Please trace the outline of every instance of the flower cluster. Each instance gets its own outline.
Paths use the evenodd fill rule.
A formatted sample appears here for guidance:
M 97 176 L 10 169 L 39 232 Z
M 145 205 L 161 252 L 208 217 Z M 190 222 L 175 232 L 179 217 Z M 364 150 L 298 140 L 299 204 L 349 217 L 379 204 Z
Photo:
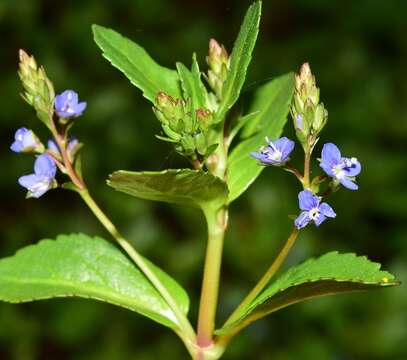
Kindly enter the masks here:
M 58 186 L 55 178 L 57 170 L 57 166 L 65 173 L 65 161 L 74 162 L 75 155 L 81 145 L 78 140 L 73 138 L 65 146 L 65 141 L 63 135 L 62 137 L 57 133 L 53 133 L 54 139 L 48 141 L 47 149 L 32 130 L 22 127 L 17 130 L 14 137 L 14 141 L 9 148 L 14 152 L 19 153 L 33 153 L 38 154 L 34 164 L 34 173 L 22 176 L 18 180 L 19 184 L 28 190 L 27 197 L 39 198 L 49 190 Z M 67 119 L 80 116 L 86 108 L 86 102 L 78 102 L 78 94 L 72 90 L 67 90 L 55 97 L 54 102 L 55 111 L 60 119 Z M 60 147 L 54 136 L 58 136 L 61 144 L 66 147 L 67 160 L 63 158 Z M 53 122 L 52 117 L 47 123 Z
M 318 176 L 311 180 L 310 175 L 311 156 L 320 133 L 327 121 L 327 112 L 319 98 L 320 94 L 319 90 L 316 86 L 316 81 L 307 63 L 301 67 L 299 74 L 295 78 L 295 89 L 291 112 L 297 137 L 305 152 L 304 163 L 304 175 L 290 164 L 290 156 L 295 146 L 295 142 L 285 137 L 271 141 L 266 137 L 267 146 L 263 146 L 256 152 L 252 152 L 251 156 L 258 160 L 263 166 L 277 166 L 295 174 L 303 186 L 303 190 L 298 194 L 299 206 L 301 212 L 294 222 L 297 229 L 301 229 L 313 222 L 317 226 L 321 225 L 326 219 L 336 217 L 336 213 L 326 202 L 322 202 L 323 196 L 318 195 L 320 185 L 328 178 L 332 179 L 328 189 L 323 193 L 326 195 L 341 186 L 351 190 L 357 190 L 358 186 L 355 182 L 356 177 L 361 171 L 361 163 L 354 157 L 343 157 L 338 147 L 332 143 L 323 144 L 320 160 L 320 166 L 325 173 L 325 176 Z

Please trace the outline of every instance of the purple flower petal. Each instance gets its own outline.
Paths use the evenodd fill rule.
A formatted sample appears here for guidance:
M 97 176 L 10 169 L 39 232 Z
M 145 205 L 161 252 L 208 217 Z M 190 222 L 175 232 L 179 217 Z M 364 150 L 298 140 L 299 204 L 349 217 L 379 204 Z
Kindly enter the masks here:
M 299 202 L 299 206 L 301 210 L 306 210 L 308 211 L 318 207 L 319 201 L 320 201 L 318 197 L 314 195 L 311 191 L 307 190 L 302 190 L 298 195 Z
M 81 115 L 86 108 L 87 106 L 87 102 L 82 102 L 78 104 L 76 108 L 76 116 L 77 116 Z
M 326 143 L 323 147 L 321 155 L 321 163 L 326 165 L 332 167 L 336 166 L 341 160 L 341 154 L 338 148 L 335 144 L 331 143 Z
M 304 130 L 303 125 L 303 118 L 301 114 L 298 114 L 295 119 L 295 128 L 300 130 L 302 131 Z
M 56 165 L 53 159 L 47 154 L 43 154 L 43 155 L 38 156 L 35 162 L 34 167 L 34 171 L 36 175 L 43 176 L 53 179 L 55 177 L 56 173 Z
M 326 220 L 326 216 L 324 214 L 320 213 L 319 216 L 317 216 L 314 220 L 315 225 L 318 227 Z
M 346 173 L 346 176 L 353 177 L 359 175 L 359 174 L 361 171 L 361 165 L 359 161 L 358 162 L 356 158 L 344 158 L 343 160 L 347 165 L 344 169 Z
M 293 150 L 295 146 L 295 145 L 294 141 L 290 140 L 286 137 L 282 137 L 273 143 L 274 145 L 282 154 L 281 160 L 285 162 Z
M 262 161 L 267 157 L 263 154 L 258 152 L 251 152 L 250 155 L 255 158 L 261 161 Z
M 53 140 L 49 140 L 47 144 L 48 146 L 48 150 L 49 150 L 58 154 L 59 154 L 59 148 L 55 141 Z
M 357 190 L 359 186 L 346 177 L 343 178 L 338 181 L 346 188 L 350 190 Z
M 334 218 L 336 217 L 336 213 L 334 211 L 331 206 L 324 202 L 320 204 L 319 209 L 321 214 L 327 217 Z
M 34 174 L 30 174 L 30 175 L 21 176 L 18 180 L 18 183 L 22 186 L 28 189 L 32 188 L 32 187 L 42 179 L 42 176 Z
M 307 211 L 303 211 L 295 220 L 295 227 L 296 225 L 297 229 L 301 229 L 305 227 L 310 221 L 310 218 Z

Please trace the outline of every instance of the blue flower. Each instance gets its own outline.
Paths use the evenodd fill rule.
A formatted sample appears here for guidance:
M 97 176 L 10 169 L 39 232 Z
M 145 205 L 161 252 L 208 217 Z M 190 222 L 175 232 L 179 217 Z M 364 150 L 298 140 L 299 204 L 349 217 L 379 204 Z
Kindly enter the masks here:
M 56 166 L 54 161 L 51 156 L 47 154 L 43 154 L 38 156 L 35 162 L 34 167 L 34 173 L 32 174 L 23 176 L 18 179 L 19 184 L 24 187 L 28 189 L 28 197 L 38 198 L 54 186 L 54 180 L 56 173 Z
M 268 145 L 260 148 L 259 152 L 252 152 L 251 156 L 261 161 L 262 165 L 273 165 L 278 166 L 282 165 L 289 160 L 289 156 L 294 149 L 295 143 L 287 138 L 283 137 L 274 141 L 269 141 L 267 137 L 266 138 Z
M 356 176 L 360 173 L 361 169 L 361 165 L 358 160 L 354 157 L 350 158 L 342 157 L 340 151 L 336 145 L 332 143 L 328 143 L 323 146 L 321 157 L 320 165 L 327 175 L 331 176 L 345 187 L 351 190 L 358 190 L 358 185 L 353 182 Z
M 87 106 L 87 102 L 82 102 L 78 103 L 78 94 L 72 90 L 67 90 L 60 94 L 55 97 L 55 108 L 58 115 L 62 118 L 69 118 L 77 116 L 80 116 Z
M 13 151 L 17 153 L 24 152 L 38 152 L 40 153 L 44 151 L 44 147 L 34 133 L 30 130 L 24 127 L 17 129 L 14 137 L 15 139 L 10 148 Z
M 308 223 L 312 221 L 318 226 L 325 221 L 327 217 L 333 218 L 336 217 L 336 214 L 332 208 L 325 202 L 321 203 L 321 198 L 315 195 L 309 190 L 302 190 L 298 196 L 300 209 L 303 210 L 300 215 L 296 218 L 295 222 L 295 226 L 299 229 L 304 228 Z

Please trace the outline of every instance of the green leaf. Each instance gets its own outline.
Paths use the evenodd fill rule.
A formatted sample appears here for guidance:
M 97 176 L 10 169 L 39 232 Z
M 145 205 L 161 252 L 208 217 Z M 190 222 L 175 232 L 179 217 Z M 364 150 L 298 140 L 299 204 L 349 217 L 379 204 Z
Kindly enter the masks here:
M 209 203 L 217 203 L 222 204 L 226 201 L 228 192 L 227 186 L 221 179 L 203 171 L 187 169 L 173 169 L 160 172 L 143 172 L 117 171 L 110 175 L 108 182 L 109 185 L 117 190 L 139 198 L 191 206 L 200 208 L 204 208 Z
M 246 78 L 246 73 L 251 60 L 252 54 L 257 38 L 261 14 L 261 9 L 262 5 L 261 1 L 257 1 L 250 6 L 246 14 L 242 24 L 237 38 L 234 44 L 230 60 L 230 65 L 225 83 L 222 92 L 222 99 L 217 114 L 217 120 L 222 122 L 227 112 L 235 103 L 238 99 Z
M 115 67 L 121 71 L 132 83 L 142 91 L 144 96 L 155 104 L 155 98 L 158 92 L 162 91 L 174 98 L 182 98 L 178 75 L 176 71 L 163 67 L 156 63 L 144 49 L 134 42 L 115 31 L 98 25 L 93 25 L 92 28 L 94 36 L 94 40 L 103 52 L 103 56 Z
M 109 303 L 126 308 L 139 313 L 171 328 L 177 328 L 177 322 L 174 314 L 167 304 L 147 279 L 129 259 L 112 244 L 98 237 L 90 237 L 83 234 L 73 234 L 69 235 L 59 235 L 56 240 L 42 240 L 38 244 L 28 246 L 18 251 L 14 256 L 6 258 L 0 260 L 0 300 L 13 303 L 27 302 L 58 297 L 75 297 L 89 298 Z M 185 314 L 188 312 L 189 300 L 184 290 L 170 277 L 152 263 L 148 262 L 150 268 L 165 285 Z
M 243 140 L 233 149 L 228 160 L 229 162 L 228 171 L 229 203 L 241 195 L 260 174 L 264 167 L 260 165 L 258 161 L 250 156 L 251 151 L 257 151 L 261 146 L 265 144 L 265 135 L 272 139 L 277 139 L 281 134 L 284 126 L 286 122 L 294 87 L 293 73 L 291 73 L 275 78 L 259 88 L 254 95 L 253 101 L 249 109 L 248 114 L 257 112 L 242 130 L 242 136 Z
M 182 63 L 178 63 L 176 64 L 184 95 L 184 100 L 191 99 L 192 103 L 192 109 L 195 110 L 200 109 L 207 108 L 207 92 L 205 87 L 201 80 L 201 73 L 196 59 L 196 55 L 194 53 L 191 71 Z
M 317 258 L 312 258 L 297 266 L 291 268 L 283 274 L 275 281 L 270 283 L 258 296 L 255 300 L 239 313 L 236 321 L 219 330 L 217 334 L 226 333 L 243 324 L 245 327 L 252 322 L 271 313 L 293 304 L 309 299 L 334 294 L 398 285 L 393 275 L 388 272 L 380 270 L 381 264 L 369 261 L 365 256 L 357 256 L 351 253 L 343 254 L 334 251 Z

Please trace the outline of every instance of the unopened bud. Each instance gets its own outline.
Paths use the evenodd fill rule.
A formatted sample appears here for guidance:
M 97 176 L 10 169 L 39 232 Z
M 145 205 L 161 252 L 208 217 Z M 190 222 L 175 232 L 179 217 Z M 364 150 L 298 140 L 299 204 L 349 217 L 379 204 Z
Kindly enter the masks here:
M 315 132 L 318 133 L 322 130 L 326 123 L 327 122 L 328 114 L 327 110 L 325 109 L 323 104 L 321 103 L 316 107 L 314 115 L 314 120 L 312 124 L 312 127 Z
M 226 50 L 224 46 L 219 44 L 215 39 L 211 39 L 209 43 L 209 50 L 208 55 L 206 58 L 207 63 L 209 66 L 208 74 L 205 76 L 207 81 L 209 85 L 218 97 L 219 99 L 221 96 L 223 85 L 226 80 L 228 71 L 230 64 L 230 59 Z
M 19 50 L 19 60 L 20 60 L 18 73 L 24 89 L 23 97 L 36 111 L 38 118 L 42 121 L 50 128 L 50 122 L 53 112 L 53 105 L 55 94 L 53 85 L 46 75 L 45 71 L 42 67 L 38 68 L 37 64 L 33 56 L 29 56 L 24 50 Z

